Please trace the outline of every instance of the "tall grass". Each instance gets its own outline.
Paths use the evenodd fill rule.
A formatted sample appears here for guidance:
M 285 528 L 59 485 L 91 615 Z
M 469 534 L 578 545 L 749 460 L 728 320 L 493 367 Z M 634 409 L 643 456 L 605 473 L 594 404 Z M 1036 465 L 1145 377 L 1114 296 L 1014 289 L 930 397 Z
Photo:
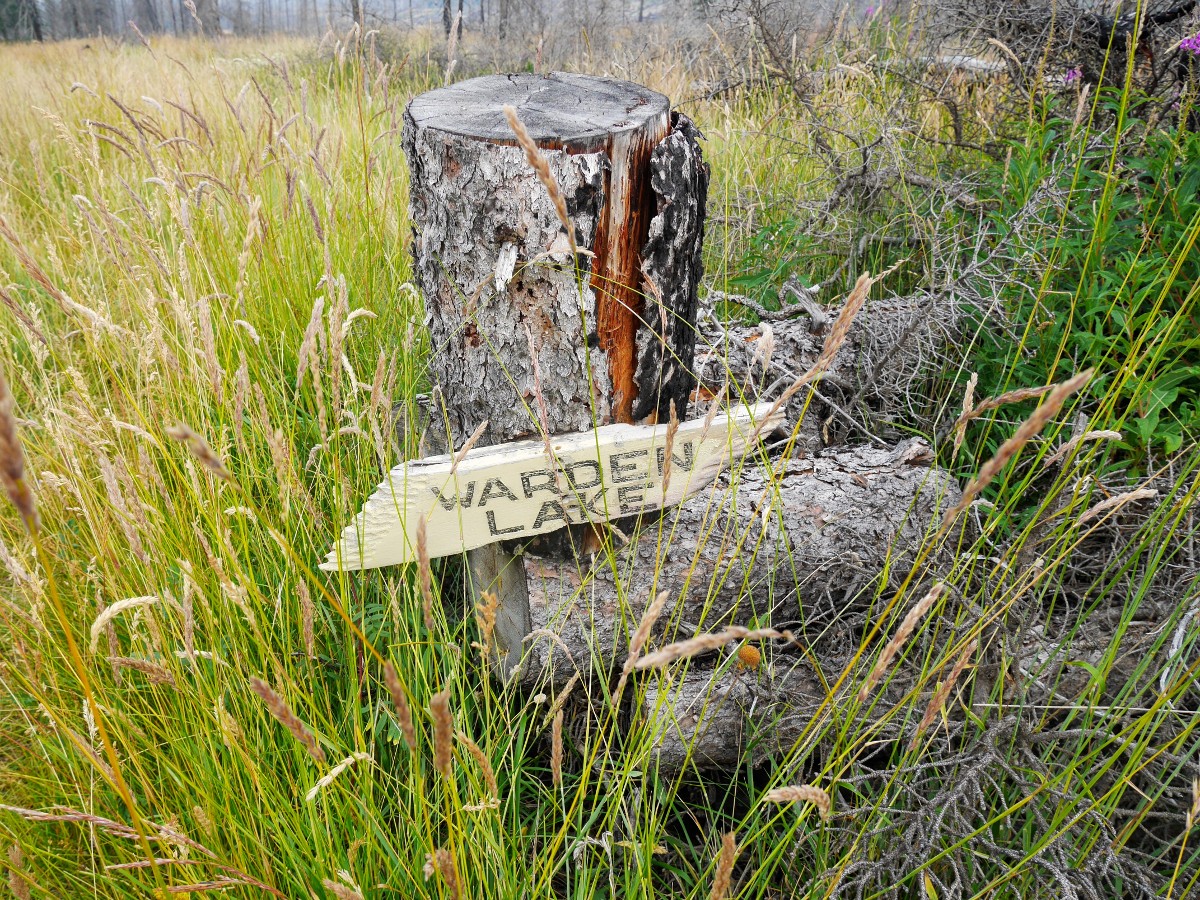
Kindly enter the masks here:
M 401 451 L 392 440 L 392 403 L 404 410 L 424 384 L 420 300 L 409 281 L 406 167 L 397 140 L 403 103 L 444 78 L 425 37 L 384 57 L 371 40 L 348 37 L 315 51 L 298 41 L 66 45 L 5 50 L 0 77 L 21 100 L 0 106 L 3 340 L 0 350 L 42 525 L 33 537 L 13 513 L 2 521 L 0 793 L 9 882 L 16 896 L 140 896 L 154 890 L 257 896 L 823 896 L 851 882 L 866 896 L 1043 896 L 1077 864 L 1109 895 L 1140 887 L 1119 859 L 1162 877 L 1149 888 L 1180 897 L 1194 889 L 1200 861 L 1183 825 L 1194 771 L 1196 633 L 1191 581 L 1177 580 L 1176 609 L 1163 602 L 1164 580 L 1190 560 L 1195 456 L 1162 466 L 1158 507 L 1132 523 L 1106 500 L 1107 442 L 1081 441 L 1048 468 L 1041 463 L 1068 440 L 1075 411 L 1092 410 L 1089 429 L 1125 428 L 1103 390 L 1136 374 L 1157 343 L 1126 358 L 1072 359 L 1072 372 L 1099 363 L 1107 380 L 1002 459 L 986 501 L 965 511 L 981 533 L 976 543 L 930 544 L 922 559 L 943 559 L 944 589 L 910 623 L 926 568 L 874 599 L 875 616 L 798 745 L 765 768 L 724 775 L 658 773 L 652 756 L 654 723 L 569 725 L 567 693 L 527 696 L 490 678 L 483 635 L 447 568 L 426 587 L 407 570 L 319 576 L 314 563 Z M 680 66 L 614 59 L 611 70 L 691 101 L 714 168 L 709 273 L 722 290 L 751 269 L 777 279 L 796 265 L 791 236 L 774 228 L 787 202 L 820 197 L 830 178 L 811 153 L 796 97 L 758 85 L 713 96 Z M 902 89 L 868 68 L 829 79 L 817 101 L 881 126 Z M 967 431 L 962 474 L 971 474 L 1008 434 L 1005 408 L 977 418 Z M 1120 622 L 1097 646 L 1077 647 L 1092 614 Z M 937 164 L 940 151 L 914 137 L 910 152 Z M 1030 655 L 1022 641 L 1039 628 L 1048 653 Z M 1121 552 L 1098 557 L 1095 545 L 1118 541 Z M 817 261 L 834 272 L 836 250 Z

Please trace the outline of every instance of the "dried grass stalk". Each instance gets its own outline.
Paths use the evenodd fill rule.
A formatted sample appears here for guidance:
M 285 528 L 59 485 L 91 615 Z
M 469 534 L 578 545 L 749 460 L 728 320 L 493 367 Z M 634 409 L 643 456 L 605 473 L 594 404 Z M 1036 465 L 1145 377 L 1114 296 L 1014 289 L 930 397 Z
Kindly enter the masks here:
M 320 367 L 320 361 L 316 356 L 317 336 L 322 327 L 324 312 L 324 295 L 315 299 L 308 323 L 298 353 L 298 363 L 295 389 L 299 390 L 301 382 L 305 373 L 311 365 L 314 372 L 318 371 Z
M 505 105 L 502 110 L 519 144 L 525 152 L 527 161 L 547 191 L 559 219 L 566 231 L 573 257 L 579 254 L 574 225 L 569 216 L 565 200 L 560 188 L 550 171 L 548 162 L 519 118 L 516 109 L 510 105 Z
M 108 662 L 116 668 L 121 669 L 130 669 L 143 673 L 153 684 L 167 684 L 175 686 L 175 677 L 168 669 L 147 660 L 129 657 L 113 656 L 108 658 Z
M 638 660 L 634 665 L 634 669 L 660 668 L 682 658 L 689 658 L 711 650 L 717 649 L 735 640 L 794 639 L 789 631 L 782 632 L 769 628 L 764 628 L 751 630 L 741 626 L 731 626 L 720 632 L 702 635 L 683 641 L 670 644 Z
M 467 439 L 459 450 L 455 453 L 452 462 L 450 472 L 452 476 L 456 471 L 459 465 L 465 457 L 483 435 L 489 424 L 489 420 L 485 419 L 472 433 Z
M 1157 498 L 1159 495 L 1157 490 L 1152 488 L 1140 488 L 1111 497 L 1099 502 L 1086 511 L 1078 520 L 1077 525 L 1080 526 L 1108 511 L 1119 508 L 1130 502 Z
M 331 879 L 323 879 L 322 883 L 325 888 L 332 893 L 337 900 L 364 900 L 362 893 L 356 889 Z
M 256 677 L 250 677 L 250 688 L 261 698 L 273 716 L 292 733 L 296 740 L 300 742 L 317 762 L 324 763 L 326 759 L 324 752 L 309 729 L 295 714 L 286 703 L 267 683 Z
M 451 777 L 452 745 L 453 736 L 452 716 L 449 704 L 449 689 L 447 688 L 433 695 L 430 701 L 430 709 L 434 723 L 434 761 L 436 770 L 446 778 Z
M 196 652 L 195 647 L 195 617 L 193 596 L 195 587 L 190 572 L 190 567 L 184 567 L 183 561 L 179 561 L 182 572 L 182 599 L 184 651 L 189 661 L 194 661 Z
M 970 419 L 976 418 L 985 412 L 1000 408 L 1005 405 L 1022 402 L 1032 399 L 1036 399 L 1043 396 L 1056 387 L 1052 384 L 1030 388 L 1022 388 L 1007 392 L 996 397 L 985 399 L 963 414 Z
M 1093 430 L 1074 437 L 1063 444 L 1043 461 L 1043 470 L 1047 469 L 1069 454 L 1082 443 L 1095 440 L 1122 440 L 1123 436 L 1121 432 L 1113 430 Z
M 301 580 L 297 584 L 297 589 L 300 597 L 302 620 L 302 637 L 306 655 L 309 660 L 315 660 L 314 607 L 310 591 L 305 581 Z
M 965 438 L 966 428 L 973 405 L 974 390 L 978 382 L 978 372 L 973 372 L 970 377 L 964 395 L 962 412 L 954 427 L 954 437 L 953 454 L 957 455 Z
M 426 518 L 422 515 L 417 522 L 416 546 L 418 566 L 418 574 L 424 620 L 427 631 L 433 632 L 435 625 L 433 610 L 432 577 L 431 564 L 427 546 Z
M 451 900 L 460 900 L 461 895 L 455 860 L 451 850 L 440 848 L 435 851 L 434 860 L 437 870 L 446 886 L 447 893 Z
M 181 423 L 166 429 L 166 434 L 173 439 L 185 444 L 190 453 L 207 469 L 217 477 L 229 483 L 233 482 L 232 476 L 204 438 L 185 424 Z
M 345 758 L 333 767 L 326 775 L 322 777 L 306 795 L 305 800 L 309 802 L 313 801 L 320 791 L 329 785 L 345 770 L 357 762 L 371 762 L 371 756 L 363 752 L 355 752 Z
M 114 603 L 103 610 L 94 621 L 90 629 L 90 641 L 89 648 L 92 653 L 96 652 L 100 636 L 117 615 L 126 610 L 159 602 L 161 597 L 154 595 L 122 599 Z
M 563 709 L 567 700 L 575 687 L 581 679 L 580 672 L 577 670 L 571 677 L 550 706 L 544 719 L 542 725 L 543 730 L 549 725 L 556 714 Z
M 669 486 L 672 471 L 673 457 L 673 449 L 676 436 L 680 424 L 677 414 L 674 400 L 671 398 L 669 408 L 669 421 L 665 436 L 662 491 L 665 497 Z
M 669 595 L 669 591 L 661 591 L 646 608 L 630 642 L 629 650 L 616 688 L 613 695 L 612 706 L 616 707 L 619 703 L 629 675 L 631 674 L 667 601 Z M 668 459 L 670 453 L 668 448 Z M 672 403 L 672 413 L 674 408 Z
M 481 638 L 481 646 L 485 655 L 490 647 L 494 633 L 499 602 L 498 595 L 494 592 L 485 590 L 481 594 L 480 600 L 476 605 L 476 615 Z
M 732 879 L 733 866 L 737 855 L 736 832 L 729 832 L 723 836 L 721 849 L 718 859 L 712 887 L 709 896 L 709 900 L 724 900 L 728 897 Z
M 560 709 L 554 716 L 551 733 L 551 757 L 550 762 L 553 786 L 561 787 L 562 779 L 563 747 L 563 732 L 564 712 Z
M 384 664 L 384 675 L 385 683 L 395 709 L 403 738 L 410 751 L 416 751 L 416 739 L 411 710 L 400 678 L 393 664 L 389 661 Z
M 1004 468 L 1020 449 L 1042 430 L 1046 425 L 1061 409 L 1068 397 L 1083 387 L 1092 377 L 1094 370 L 1090 369 L 1052 387 L 1044 403 L 1035 410 L 1019 427 L 1012 437 L 1005 441 L 994 456 L 982 466 L 976 477 L 967 485 L 959 502 L 945 514 L 942 525 L 943 529 L 949 526 L 958 515 L 969 507 L 971 503 Z
M 954 666 L 945 682 L 935 692 L 928 705 L 910 746 L 914 746 L 919 738 L 928 729 L 944 706 L 950 695 L 955 685 L 977 648 L 978 644 L 977 640 L 972 640 L 959 655 Z
M 22 851 L 19 844 L 13 844 L 8 850 L 9 869 L 8 880 L 9 888 L 17 900 L 30 900 L 31 894 L 28 877 L 23 873 L 24 863 Z
M 494 768 L 490 757 L 468 736 L 463 732 L 459 731 L 456 736 L 459 741 L 463 744 L 482 771 L 485 785 L 489 798 L 489 803 L 494 800 L 498 806 L 498 786 Z
M 783 391 L 763 418 L 764 422 L 768 421 L 797 393 L 807 384 L 816 379 L 830 367 L 848 336 L 854 321 L 862 309 L 872 287 L 883 275 L 873 278 L 864 272 L 857 281 L 831 328 L 816 362 Z
M 874 687 L 883 677 L 895 656 L 914 631 L 921 620 L 944 593 L 945 587 L 944 582 L 938 582 L 908 612 L 894 635 L 885 647 L 859 693 L 859 701 L 865 701 Z
M 764 797 L 765 802 L 777 804 L 786 804 L 800 802 L 812 803 L 816 808 L 821 819 L 826 822 L 831 816 L 831 798 L 826 791 L 813 785 L 794 785 L 777 788 L 770 791 Z
M 18 434 L 17 422 L 14 410 L 15 400 L 2 370 L 0 370 L 0 481 L 11 502 L 18 512 L 27 529 L 32 532 L 38 528 L 39 522 L 36 504 L 25 477 L 25 456 Z
M 140 840 L 140 833 L 127 824 L 63 806 L 54 807 L 52 811 L 37 810 L 0 804 L 0 810 L 16 814 L 29 821 L 47 823 L 76 823 L 89 825 L 115 837 L 133 841 Z M 216 857 L 213 852 L 174 828 L 143 819 L 142 823 L 146 831 L 146 836 L 154 840 L 187 847 L 210 859 Z M 122 864 L 126 868 L 149 865 L 145 860 L 134 864 Z M 198 864 L 198 859 L 189 861 Z

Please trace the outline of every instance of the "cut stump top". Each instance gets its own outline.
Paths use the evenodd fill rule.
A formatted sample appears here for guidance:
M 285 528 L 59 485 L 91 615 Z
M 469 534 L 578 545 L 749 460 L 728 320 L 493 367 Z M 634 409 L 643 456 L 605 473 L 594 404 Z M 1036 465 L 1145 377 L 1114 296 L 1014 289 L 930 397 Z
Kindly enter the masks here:
M 636 83 L 602 77 L 559 73 L 545 75 L 513 74 L 478 77 L 420 95 L 407 108 L 417 128 L 428 128 L 492 143 L 515 144 L 515 139 L 503 113 L 503 105 L 512 105 L 538 145 L 548 149 L 564 149 L 575 152 L 589 152 L 607 146 L 615 134 L 640 130 L 651 120 L 670 113 L 669 98 Z

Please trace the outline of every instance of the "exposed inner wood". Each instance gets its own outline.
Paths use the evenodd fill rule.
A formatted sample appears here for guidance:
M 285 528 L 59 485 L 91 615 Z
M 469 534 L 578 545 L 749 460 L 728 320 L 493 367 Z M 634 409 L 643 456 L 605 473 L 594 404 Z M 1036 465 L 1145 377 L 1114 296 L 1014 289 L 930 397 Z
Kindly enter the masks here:
M 654 148 L 666 136 L 669 125 L 667 115 L 649 123 L 645 130 L 613 136 L 608 150 L 611 166 L 608 183 L 607 207 L 601 220 L 594 250 L 592 285 L 597 297 L 597 329 L 600 346 L 607 356 L 612 392 L 612 416 L 616 422 L 633 422 L 632 409 L 638 394 L 635 380 L 637 331 L 644 304 L 639 287 L 641 282 L 641 249 L 645 244 L 655 205 L 651 184 L 649 162 Z

